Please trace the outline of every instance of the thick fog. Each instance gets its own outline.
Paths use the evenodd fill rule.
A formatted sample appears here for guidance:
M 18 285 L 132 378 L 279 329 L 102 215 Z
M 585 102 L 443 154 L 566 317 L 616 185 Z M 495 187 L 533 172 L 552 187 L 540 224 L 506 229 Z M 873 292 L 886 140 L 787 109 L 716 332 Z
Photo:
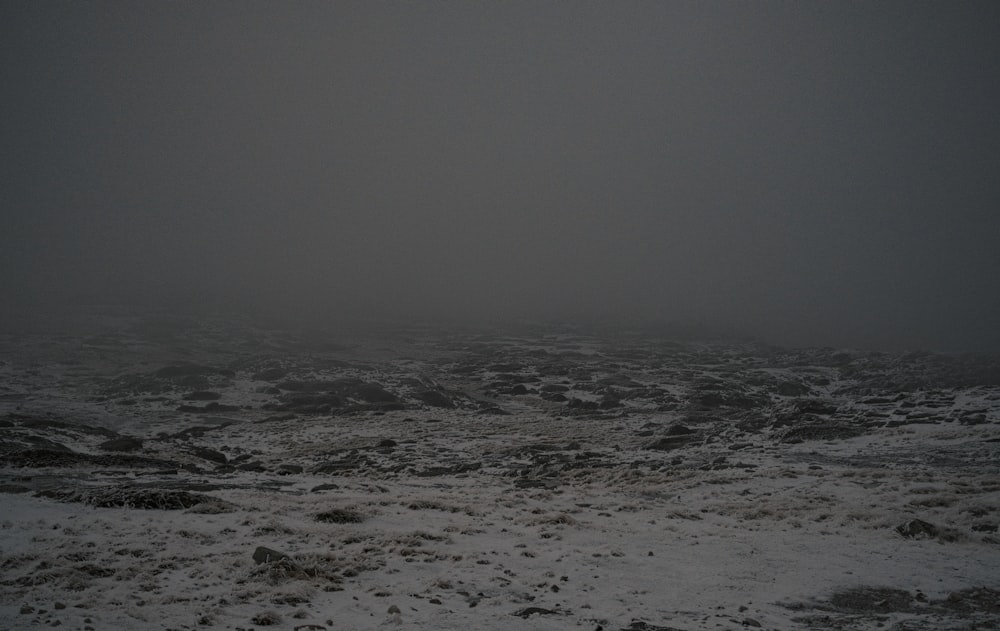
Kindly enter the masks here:
M 949 350 L 1000 350 L 1000 10 L 996 3 L 476 2 L 421 3 L 323 2 L 10 2 L 0 5 L 3 98 L 0 107 L 0 275 L 6 314 L 40 314 L 92 303 L 244 310 L 319 322 L 412 318 L 476 322 L 520 317 L 653 323 L 707 323 L 782 343 Z

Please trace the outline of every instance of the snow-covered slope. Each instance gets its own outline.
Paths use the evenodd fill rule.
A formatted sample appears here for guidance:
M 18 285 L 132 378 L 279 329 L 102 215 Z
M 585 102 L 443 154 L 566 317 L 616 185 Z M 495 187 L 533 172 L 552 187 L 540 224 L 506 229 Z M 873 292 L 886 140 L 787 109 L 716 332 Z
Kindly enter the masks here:
M 1000 613 L 1000 365 L 996 358 L 912 354 L 899 356 L 827 349 L 790 351 L 746 343 L 668 340 L 636 332 L 588 332 L 537 326 L 504 331 L 402 329 L 334 336 L 262 329 L 232 319 L 105 317 L 67 334 L 6 335 L 0 341 L 0 628 L 202 628 L 365 629 L 389 626 L 424 629 L 727 629 L 998 628 Z

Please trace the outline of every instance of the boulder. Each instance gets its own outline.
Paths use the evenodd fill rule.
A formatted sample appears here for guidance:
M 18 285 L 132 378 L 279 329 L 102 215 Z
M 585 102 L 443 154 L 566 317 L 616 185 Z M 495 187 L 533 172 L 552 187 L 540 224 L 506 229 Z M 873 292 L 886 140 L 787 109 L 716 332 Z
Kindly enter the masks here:
M 304 469 L 301 465 L 289 464 L 282 464 L 277 467 L 276 473 L 280 475 L 295 475 L 303 473 Z
M 918 519 L 911 519 L 896 527 L 895 531 L 905 538 L 932 538 L 937 536 L 939 531 L 937 527 L 925 521 Z
M 256 564 L 258 565 L 266 563 L 274 563 L 286 560 L 291 561 L 289 556 L 281 552 L 262 546 L 258 546 L 255 550 L 252 557 Z

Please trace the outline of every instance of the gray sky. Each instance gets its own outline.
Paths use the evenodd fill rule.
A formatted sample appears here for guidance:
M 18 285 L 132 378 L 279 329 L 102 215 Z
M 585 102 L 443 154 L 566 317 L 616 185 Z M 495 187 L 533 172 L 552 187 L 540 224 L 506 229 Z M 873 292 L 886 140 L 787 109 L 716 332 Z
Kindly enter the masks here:
M 337 319 L 391 316 L 613 318 L 646 321 L 705 321 L 737 327 L 781 343 L 1000 351 L 1000 4 L 947 2 L 553 2 L 353 3 L 331 2 L 7 2 L 0 4 L 0 213 L 0 278 L 9 310 L 66 308 L 76 300 L 262 309 L 273 314 Z

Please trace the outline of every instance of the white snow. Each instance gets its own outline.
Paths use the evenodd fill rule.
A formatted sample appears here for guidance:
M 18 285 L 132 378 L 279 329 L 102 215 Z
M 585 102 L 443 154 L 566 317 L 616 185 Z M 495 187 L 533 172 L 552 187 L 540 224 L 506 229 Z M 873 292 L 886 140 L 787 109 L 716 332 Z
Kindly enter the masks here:
M 422 408 L 264 420 L 258 384 L 241 371 L 225 394 L 254 409 L 218 415 L 234 421 L 191 441 L 229 455 L 251 454 L 270 463 L 264 472 L 202 469 L 172 473 L 76 470 L 86 484 L 210 484 L 204 492 L 234 505 L 232 512 L 99 508 L 20 493 L 4 493 L 0 520 L 0 628 L 146 629 L 261 628 L 272 613 L 276 628 L 373 629 L 387 627 L 422 629 L 625 629 L 634 621 L 682 630 L 739 628 L 758 623 L 765 629 L 805 628 L 802 618 L 839 591 L 862 587 L 898 588 L 937 601 L 970 588 L 1000 588 L 1000 544 L 995 533 L 969 530 L 973 521 L 997 523 L 1000 507 L 998 460 L 998 390 L 984 387 L 957 391 L 952 409 L 986 409 L 990 422 L 974 426 L 951 422 L 883 427 L 849 439 L 782 444 L 765 431 L 743 434 L 729 428 L 671 453 L 645 450 L 638 433 L 647 422 L 665 426 L 683 420 L 680 412 L 646 410 L 608 418 L 552 415 L 548 405 L 534 399 L 508 400 L 509 415 L 482 414 L 475 410 Z M 91 412 L 87 420 L 147 438 L 147 455 L 183 460 L 187 443 L 179 439 L 152 446 L 152 437 L 209 422 L 169 412 L 172 405 L 140 401 L 131 426 L 124 409 L 80 397 L 80 378 L 69 392 L 51 381 L 47 368 L 31 374 L 15 356 L 2 366 L 8 395 L 7 413 Z M 375 473 L 334 475 L 314 472 L 315 464 L 343 457 L 352 447 L 369 458 Z M 66 469 L 5 467 L 0 483 L 42 485 L 48 476 L 66 482 Z M 251 558 L 258 545 L 287 553 L 304 572 L 283 575 Z M 893 528 L 911 518 L 926 520 L 951 533 L 941 539 L 903 539 Z M 949 626 L 947 614 L 888 610 L 878 619 L 885 628 L 907 621 Z M 377 369 L 380 383 L 431 369 L 418 358 Z M 333 508 L 354 509 L 366 517 L 361 523 L 319 523 L 314 515 Z M 543 443 L 567 458 L 547 469 L 529 448 Z M 480 469 L 422 477 L 422 469 L 481 461 Z M 873 618 L 846 616 L 828 628 L 866 628 Z M 303 474 L 279 476 L 270 464 L 303 465 Z M 96 454 L 96 440 L 78 437 L 71 447 Z M 664 393 L 680 397 L 687 386 L 666 382 Z M 594 456 L 577 469 L 567 465 L 583 451 Z M 652 366 L 641 382 L 654 383 L 664 371 Z M 372 448 L 382 438 L 395 441 L 393 450 Z M 373 372 L 330 369 L 330 373 L 372 376 Z M 531 606 L 548 611 L 514 617 Z M 538 486 L 515 484 L 537 476 Z M 587 350 L 588 363 L 602 349 Z

